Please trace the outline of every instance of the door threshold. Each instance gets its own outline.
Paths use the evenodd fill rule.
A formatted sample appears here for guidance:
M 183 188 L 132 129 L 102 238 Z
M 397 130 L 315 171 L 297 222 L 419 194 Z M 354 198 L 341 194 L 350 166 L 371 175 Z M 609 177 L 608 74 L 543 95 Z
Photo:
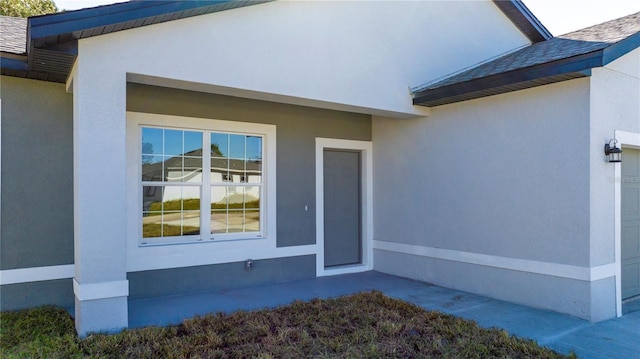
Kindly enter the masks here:
M 318 275 L 320 276 L 328 276 L 346 274 L 363 272 L 372 270 L 372 268 L 365 264 L 355 264 L 353 265 L 349 265 L 324 268 L 323 272 Z

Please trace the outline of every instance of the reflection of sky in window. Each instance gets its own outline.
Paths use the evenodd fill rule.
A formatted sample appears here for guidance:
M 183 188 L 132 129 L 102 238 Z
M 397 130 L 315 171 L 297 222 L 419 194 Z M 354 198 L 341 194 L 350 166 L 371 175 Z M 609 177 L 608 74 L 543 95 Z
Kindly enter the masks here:
M 202 148 L 202 133 L 194 131 L 170 130 L 166 130 L 155 128 L 150 128 L 142 127 L 142 153 L 147 154 L 168 155 L 173 156 L 182 155 Z
M 164 130 L 164 155 L 180 155 L 183 153 L 182 148 L 182 131 L 172 130 Z
M 213 132 L 211 135 L 211 141 L 212 147 L 217 146 L 223 157 L 241 159 L 262 159 L 262 138 L 257 136 L 250 136 L 219 133 Z M 213 156 L 220 156 L 220 154 L 212 153 Z
M 245 159 L 245 136 L 239 135 L 229 135 L 229 150 L 230 158 Z
M 246 141 L 247 159 L 262 159 L 262 138 L 254 136 L 247 136 Z
M 142 128 L 142 150 L 143 154 L 162 154 L 163 143 L 162 139 L 163 133 L 163 129 L 151 128 Z
M 184 153 L 187 155 L 196 155 L 190 152 L 202 149 L 202 133 L 198 132 L 190 131 L 184 131 Z
M 228 136 L 227 134 L 217 133 L 213 132 L 215 133 L 211 133 L 211 143 L 213 148 L 213 145 L 217 145 L 217 146 L 221 153 L 222 157 L 228 157 Z M 214 153 L 212 153 L 212 155 L 217 156 L 220 154 Z

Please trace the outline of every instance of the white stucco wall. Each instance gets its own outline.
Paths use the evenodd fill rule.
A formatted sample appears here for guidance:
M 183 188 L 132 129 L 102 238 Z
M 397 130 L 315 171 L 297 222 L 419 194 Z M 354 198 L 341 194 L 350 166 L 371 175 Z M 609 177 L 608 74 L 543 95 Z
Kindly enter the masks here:
M 125 75 L 102 70 L 93 62 L 79 56 L 72 71 L 70 84 L 73 91 L 74 235 L 74 266 L 75 322 L 78 333 L 83 336 L 92 331 L 112 331 L 128 327 L 127 306 L 128 284 L 126 278 L 126 231 L 123 225 L 127 221 L 126 202 L 126 88 Z
M 128 74 L 132 81 L 187 88 L 218 93 L 349 111 L 407 117 L 428 113 L 428 109 L 412 106 L 410 88 L 530 43 L 490 1 L 406 1 L 401 2 L 353 1 L 279 1 L 138 28 L 82 40 L 78 43 L 80 57 L 90 59 L 105 70 Z

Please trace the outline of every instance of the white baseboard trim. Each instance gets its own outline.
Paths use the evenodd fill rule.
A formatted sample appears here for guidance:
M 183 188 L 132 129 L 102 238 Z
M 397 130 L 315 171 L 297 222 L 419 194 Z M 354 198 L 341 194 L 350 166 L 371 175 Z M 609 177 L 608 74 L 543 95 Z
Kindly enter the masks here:
M 126 297 L 129 293 L 129 284 L 128 280 L 108 282 L 85 284 L 78 283 L 74 277 L 73 284 L 75 297 L 79 300 L 84 301 L 113 298 L 118 297 Z
M 68 265 L 47 266 L 41 267 L 35 267 L 5 270 L 0 271 L 0 285 L 16 284 L 23 283 L 54 280 L 74 278 L 75 272 L 75 267 L 72 263 Z
M 505 257 L 454 250 L 422 246 L 375 240 L 374 243 L 374 249 L 385 251 L 394 252 L 425 257 L 471 264 L 497 268 L 531 273 L 585 281 L 595 281 L 617 275 L 617 268 L 616 263 L 612 263 L 593 267 L 584 267 L 539 261 Z
M 147 257 L 141 258 L 129 257 L 127 271 L 131 272 L 151 270 L 171 269 L 205 265 L 212 265 L 243 261 L 249 258 L 256 260 L 262 260 L 310 255 L 317 255 L 318 245 L 308 245 L 285 247 L 268 250 L 257 248 L 249 250 L 243 249 L 224 252 L 224 260 L 214 260 L 206 253 L 195 255 L 185 255 L 177 254 L 173 256 L 157 257 L 151 260 Z M 75 278 L 75 267 L 72 263 L 67 265 L 24 268 L 0 271 L 0 285 L 16 284 L 43 281 Z
M 150 256 L 152 255 L 138 256 L 127 256 L 127 272 L 132 272 L 156 270 L 179 268 L 208 265 L 212 265 L 245 261 L 250 258 L 254 260 L 262 260 L 293 257 L 297 256 L 316 255 L 318 250 L 317 245 L 312 245 L 306 245 L 272 248 L 257 245 L 251 248 L 242 247 L 238 248 L 221 250 L 213 256 L 210 252 L 204 250 L 199 253 L 182 253 L 175 250 L 173 254 Z M 229 247 L 238 241 L 229 241 L 225 243 L 219 243 Z M 150 252 L 158 249 L 163 250 L 164 248 L 160 247 L 148 247 Z M 193 244 L 194 248 L 201 244 Z

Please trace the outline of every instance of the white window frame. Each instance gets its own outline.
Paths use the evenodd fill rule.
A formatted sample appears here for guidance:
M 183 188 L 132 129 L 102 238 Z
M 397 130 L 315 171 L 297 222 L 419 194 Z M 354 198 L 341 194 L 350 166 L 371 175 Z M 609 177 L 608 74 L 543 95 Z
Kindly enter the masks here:
M 211 187 L 218 186 L 247 188 L 260 187 L 260 198 L 264 198 L 264 184 L 262 180 L 258 183 L 238 182 L 230 182 L 226 183 L 211 181 L 209 176 L 210 170 L 210 154 L 205 150 L 202 155 L 202 178 L 200 183 L 194 183 L 163 181 L 140 181 L 141 191 L 146 186 L 150 186 L 166 188 L 171 186 L 192 187 L 199 187 L 200 209 L 200 234 L 196 235 L 149 237 L 140 237 L 140 245 L 176 244 L 198 242 L 210 240 L 235 240 L 264 238 L 265 215 L 262 200 L 259 207 L 260 217 L 259 231 L 251 232 L 211 233 L 211 222 L 207 220 L 211 212 L 209 199 L 211 195 Z M 171 127 L 145 124 L 139 124 L 139 132 L 144 128 L 149 128 L 198 132 L 202 134 L 202 146 L 204 150 L 210 148 L 210 134 L 214 132 L 232 135 L 256 136 L 262 139 L 264 153 L 264 133 L 250 133 L 218 129 L 212 130 L 201 128 L 191 128 L 176 126 Z
M 198 262 L 224 262 L 225 253 L 251 250 L 269 250 L 276 247 L 276 125 L 271 125 L 233 121 L 131 112 L 127 112 L 127 240 L 129 257 L 133 263 L 138 263 L 133 267 L 164 267 L 163 263 L 171 267 L 189 265 Z M 176 246 L 176 241 L 141 245 L 142 237 L 142 229 L 141 220 L 142 216 L 141 153 L 140 148 L 141 128 L 146 126 L 201 131 L 209 131 L 263 136 L 262 183 L 263 188 L 260 208 L 261 212 L 261 227 L 260 236 L 256 237 L 254 232 L 250 232 L 250 237 L 239 233 L 227 236 L 223 239 L 218 234 L 214 240 L 209 240 L 210 236 L 201 234 L 202 241 L 178 241 L 179 244 L 204 243 L 212 244 L 204 249 L 201 245 L 184 245 Z M 203 258 L 189 263 L 184 263 L 190 256 Z M 208 205 L 207 201 L 201 201 L 201 212 L 208 213 L 202 209 Z M 145 263 L 153 257 L 155 264 Z M 177 262 L 171 263 L 171 257 L 176 258 Z M 207 218 L 205 213 L 200 218 Z
M 139 199 L 143 197 L 143 190 L 145 186 L 161 187 L 163 191 L 168 187 L 176 186 L 185 187 L 194 187 L 198 188 L 200 200 L 200 234 L 194 235 L 150 237 L 144 238 L 140 232 L 139 246 L 152 245 L 169 244 L 190 243 L 202 241 L 207 239 L 204 231 L 207 230 L 207 224 L 202 221 L 206 217 L 206 213 L 202 210 L 207 208 L 203 202 L 206 197 L 204 178 L 206 173 L 208 163 L 205 159 L 206 152 L 203 150 L 208 148 L 205 142 L 205 130 L 179 127 L 174 126 L 168 127 L 154 125 L 142 124 L 138 126 L 138 142 L 141 138 L 140 134 L 143 128 L 153 128 L 163 130 L 178 130 L 199 132 L 203 138 L 202 170 L 202 179 L 200 183 L 191 183 L 168 181 L 139 181 Z M 144 218 L 142 205 L 139 214 L 141 228 Z M 138 168 L 142 161 L 142 152 L 138 158 Z M 138 144 L 138 150 L 142 147 Z

